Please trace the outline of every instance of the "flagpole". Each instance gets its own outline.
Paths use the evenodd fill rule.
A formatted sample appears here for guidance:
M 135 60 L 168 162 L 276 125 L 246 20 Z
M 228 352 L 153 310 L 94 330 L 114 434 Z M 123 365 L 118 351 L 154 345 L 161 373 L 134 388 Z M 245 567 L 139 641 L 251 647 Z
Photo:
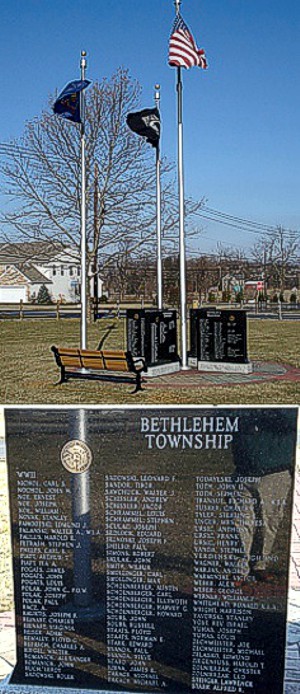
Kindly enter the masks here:
M 162 279 L 162 261 L 161 238 L 161 186 L 160 169 L 161 165 L 160 154 L 160 141 L 159 139 L 156 148 L 156 219 L 157 241 L 157 305 L 159 310 L 162 310 L 163 306 Z M 155 102 L 158 112 L 160 109 L 160 84 L 155 84 Z
M 178 179 L 179 201 L 179 264 L 180 286 L 180 321 L 181 343 L 181 358 L 182 362 L 181 367 L 184 371 L 188 369 L 187 358 L 187 316 L 186 293 L 186 255 L 185 240 L 184 217 L 184 183 L 183 160 L 183 129 L 182 106 L 182 90 L 181 67 L 177 67 L 177 83 L 176 87 L 177 93 L 178 133 Z M 176 15 L 179 15 L 181 0 L 175 0 Z
M 86 184 L 85 161 L 85 101 L 84 90 L 80 93 L 81 145 L 81 334 L 81 349 L 86 349 L 87 343 L 87 259 L 86 236 Z M 80 66 L 81 72 L 81 80 L 85 80 L 85 74 L 87 62 L 86 59 L 86 52 L 82 49 L 81 54 Z

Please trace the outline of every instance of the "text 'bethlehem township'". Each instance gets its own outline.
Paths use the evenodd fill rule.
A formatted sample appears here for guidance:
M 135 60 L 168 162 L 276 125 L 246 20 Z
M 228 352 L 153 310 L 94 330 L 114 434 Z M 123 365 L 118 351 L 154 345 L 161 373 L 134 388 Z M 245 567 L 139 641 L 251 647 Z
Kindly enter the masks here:
M 239 417 L 221 416 L 154 416 L 147 417 L 143 416 L 141 419 L 141 431 L 144 435 L 149 449 L 156 448 L 161 450 L 165 448 L 180 449 L 228 449 L 233 440 L 233 434 L 239 432 Z

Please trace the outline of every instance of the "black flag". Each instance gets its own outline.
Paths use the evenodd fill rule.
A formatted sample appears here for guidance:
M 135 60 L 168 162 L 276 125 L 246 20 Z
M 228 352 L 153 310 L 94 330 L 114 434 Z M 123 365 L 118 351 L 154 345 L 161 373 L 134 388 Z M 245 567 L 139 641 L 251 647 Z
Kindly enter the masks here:
M 127 125 L 131 130 L 141 136 L 146 138 L 146 141 L 154 147 L 158 147 L 160 136 L 160 114 L 158 108 L 154 108 L 150 109 L 145 109 L 141 111 L 133 113 L 129 113 L 127 116 Z

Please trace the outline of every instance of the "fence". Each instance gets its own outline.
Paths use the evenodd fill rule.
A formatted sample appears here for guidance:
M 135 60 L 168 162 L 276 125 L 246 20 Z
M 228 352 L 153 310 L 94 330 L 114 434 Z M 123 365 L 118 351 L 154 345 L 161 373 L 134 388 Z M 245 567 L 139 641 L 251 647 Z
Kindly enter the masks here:
M 59 301 L 55 304 L 47 305 L 40 305 L 26 304 L 21 300 L 19 304 L 0 304 L 0 319 L 14 319 L 22 321 L 28 319 L 80 319 L 81 313 L 81 304 L 64 304 Z M 239 309 L 245 309 L 250 317 L 260 316 L 259 317 L 284 319 L 287 318 L 300 318 L 300 303 L 286 303 L 282 302 L 276 303 L 264 302 L 244 303 L 240 304 L 236 303 L 221 303 L 201 304 L 206 307 L 234 310 Z M 143 297 L 140 300 L 132 303 L 126 302 L 106 303 L 95 307 L 91 301 L 88 313 L 90 320 L 96 320 L 107 317 L 115 317 L 120 318 L 126 316 L 126 309 L 135 307 L 148 308 L 152 306 L 148 303 L 144 303 Z M 193 305 L 195 308 L 201 305 L 194 302 Z

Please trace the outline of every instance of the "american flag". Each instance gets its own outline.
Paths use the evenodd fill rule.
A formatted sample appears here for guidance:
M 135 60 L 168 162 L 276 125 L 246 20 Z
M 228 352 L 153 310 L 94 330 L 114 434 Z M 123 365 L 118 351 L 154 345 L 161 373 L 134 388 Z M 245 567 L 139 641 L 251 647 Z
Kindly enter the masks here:
M 172 31 L 169 44 L 169 66 L 189 68 L 195 66 L 205 69 L 207 68 L 207 63 L 204 49 L 198 49 L 193 37 L 187 26 L 179 13 L 176 17 Z

